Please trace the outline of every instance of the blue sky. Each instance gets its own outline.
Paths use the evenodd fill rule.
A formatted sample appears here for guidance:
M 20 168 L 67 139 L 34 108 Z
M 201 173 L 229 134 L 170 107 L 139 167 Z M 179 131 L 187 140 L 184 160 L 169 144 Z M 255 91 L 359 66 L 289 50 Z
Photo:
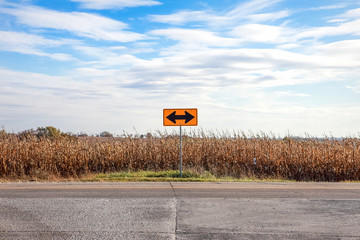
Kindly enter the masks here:
M 359 136 L 360 129 L 360 3 L 356 0 L 333 1 L 329 0 L 304 1 L 282 0 L 215 0 L 207 1 L 135 0 L 0 0 L 0 123 L 6 130 L 15 132 L 42 126 L 55 126 L 65 132 L 86 132 L 92 134 L 106 130 L 118 134 L 136 131 L 140 133 L 166 129 L 162 125 L 162 108 L 199 108 L 199 128 L 216 131 L 233 130 L 284 134 L 321 136 L 325 134 L 337 136 Z

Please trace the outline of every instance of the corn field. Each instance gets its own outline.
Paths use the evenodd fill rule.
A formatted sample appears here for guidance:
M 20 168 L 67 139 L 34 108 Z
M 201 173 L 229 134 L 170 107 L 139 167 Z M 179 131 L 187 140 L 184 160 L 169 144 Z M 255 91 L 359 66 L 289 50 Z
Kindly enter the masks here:
M 329 138 L 303 138 L 299 139 L 290 137 L 280 139 L 263 134 L 249 137 L 241 134 L 235 134 L 231 136 L 218 136 L 200 131 L 187 134 L 183 137 L 183 168 L 198 171 L 208 171 L 216 176 L 247 177 L 254 177 L 262 179 L 271 178 L 304 181 L 329 181 L 360 180 L 360 138 L 345 138 L 341 139 Z M 40 137 L 30 134 L 25 135 L 4 133 L 0 135 L 0 178 L 46 177 L 51 176 L 62 178 L 72 177 L 77 178 L 87 174 L 117 172 L 115 171 L 162 170 L 175 170 L 179 168 L 179 137 L 175 134 L 164 134 L 160 133 L 146 138 L 134 137 L 130 135 L 115 138 L 93 137 L 78 137 L 62 136 L 54 138 Z

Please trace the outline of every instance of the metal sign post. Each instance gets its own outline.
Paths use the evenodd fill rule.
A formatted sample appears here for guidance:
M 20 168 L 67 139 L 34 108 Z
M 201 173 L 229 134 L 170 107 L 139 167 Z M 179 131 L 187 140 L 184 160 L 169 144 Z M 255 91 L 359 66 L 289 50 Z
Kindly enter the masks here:
M 198 116 L 197 109 L 195 108 L 180 109 L 176 108 L 178 109 L 163 109 L 163 125 L 166 126 L 180 126 L 180 177 L 182 177 L 182 126 L 197 126 L 198 124 Z
M 180 123 L 180 176 L 182 179 L 182 128 Z

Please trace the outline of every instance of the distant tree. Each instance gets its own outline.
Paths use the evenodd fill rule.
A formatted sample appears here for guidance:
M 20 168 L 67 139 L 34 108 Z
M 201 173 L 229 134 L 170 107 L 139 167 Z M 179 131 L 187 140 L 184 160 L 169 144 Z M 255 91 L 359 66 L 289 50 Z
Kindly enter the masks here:
M 101 132 L 99 136 L 102 137 L 113 137 L 113 133 L 112 135 L 111 133 L 107 131 L 102 131 L 104 132 Z
M 58 129 L 54 127 L 50 126 L 46 126 L 48 127 L 38 127 L 36 131 L 39 138 L 41 137 L 52 138 L 58 138 L 62 136 L 67 134 L 62 134 L 62 132 Z
M 78 135 L 73 133 L 74 132 L 69 132 L 63 133 L 63 132 L 60 134 L 65 135 L 71 137 L 75 137 Z
M 29 129 L 18 133 L 19 138 L 22 140 L 29 140 L 33 138 L 33 137 L 37 135 L 37 131 L 33 129 Z
M 81 132 L 76 135 L 79 137 L 88 137 L 88 134 L 84 132 Z

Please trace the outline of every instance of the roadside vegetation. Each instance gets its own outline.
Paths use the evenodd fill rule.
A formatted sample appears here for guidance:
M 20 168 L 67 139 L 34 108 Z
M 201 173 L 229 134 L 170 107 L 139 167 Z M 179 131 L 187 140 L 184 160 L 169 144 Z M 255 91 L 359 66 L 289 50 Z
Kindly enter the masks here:
M 8 133 L 4 130 L 0 130 L 0 179 L 19 180 L 46 180 L 55 181 L 65 179 L 78 180 L 85 179 L 99 181 L 167 181 L 171 179 L 178 180 L 179 156 L 179 136 L 175 133 L 159 133 L 137 136 L 126 134 L 116 137 L 108 132 L 95 136 L 65 134 L 53 127 L 47 127 L 16 133 Z M 249 136 L 243 133 L 223 134 L 206 133 L 202 131 L 186 133 L 183 139 L 183 157 L 184 181 L 212 181 L 238 179 L 273 179 L 297 181 L 360 181 L 360 137 L 351 137 L 339 139 L 331 137 L 319 138 L 297 138 L 289 136 L 282 139 L 264 134 L 253 135 Z
M 147 171 L 125 172 L 120 172 L 90 175 L 82 177 L 79 181 L 87 181 L 110 182 L 174 182 L 251 182 L 256 181 L 289 182 L 289 180 L 277 179 L 265 179 L 251 178 L 245 177 L 239 178 L 228 176 L 221 176 L 217 177 L 210 173 L 211 172 L 205 171 L 200 173 L 193 170 L 187 170 L 182 172 L 182 178 L 179 170 L 170 170 L 168 171 Z

